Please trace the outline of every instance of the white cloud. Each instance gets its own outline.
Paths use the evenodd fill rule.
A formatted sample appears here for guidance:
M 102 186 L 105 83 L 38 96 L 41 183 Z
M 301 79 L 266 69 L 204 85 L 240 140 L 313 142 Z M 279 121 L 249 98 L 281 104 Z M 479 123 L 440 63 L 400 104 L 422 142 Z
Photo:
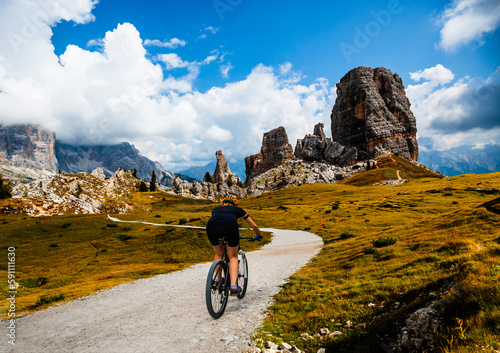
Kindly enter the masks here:
M 184 46 L 188 43 L 186 41 L 178 39 L 179 38 L 171 38 L 173 39 L 163 41 L 156 39 L 151 40 L 149 39 L 144 40 L 144 46 L 153 46 L 167 48 L 171 49 L 175 49 L 175 48 Z
M 221 73 L 223 77 L 223 78 L 228 79 L 229 77 L 229 71 L 234 68 L 229 61 L 227 64 L 221 64 L 219 67 Z
M 208 38 L 208 34 L 216 34 L 220 29 L 220 27 L 216 27 L 218 28 L 212 26 L 208 26 L 201 30 L 202 34 L 199 35 L 198 39 L 204 39 Z
M 0 123 L 37 123 L 53 129 L 62 142 L 77 144 L 110 144 L 127 141 L 135 145 L 146 156 L 158 160 L 168 168 L 179 164 L 186 165 L 213 160 L 215 151 L 221 149 L 234 160 L 242 161 L 244 157 L 259 151 L 263 133 L 279 126 L 285 126 L 291 143 L 311 132 L 315 123 L 322 122 L 327 126 L 334 98 L 333 89 L 326 80 L 320 79 L 309 85 L 301 85 L 290 63 L 284 63 L 289 69 L 283 73 L 259 64 L 241 81 L 228 83 L 223 87 L 215 87 L 203 93 L 196 90 L 193 84 L 203 67 L 216 61 L 229 72 L 231 63 L 220 60 L 222 56 L 217 50 L 200 62 L 189 62 L 174 54 L 165 54 L 151 61 L 138 30 L 130 23 L 121 24 L 105 34 L 99 51 L 92 51 L 70 44 L 58 58 L 51 43 L 52 30 L 50 26 L 63 19 L 81 22 L 90 20 L 93 1 L 86 1 L 87 6 L 76 6 L 76 2 L 68 2 L 65 9 L 42 23 L 38 23 L 35 31 L 13 47 L 7 35 L 0 38 Z M 22 33 L 22 23 L 15 20 L 40 11 L 43 2 L 21 0 L 0 5 L 0 33 Z M 166 76 L 158 60 L 162 61 L 170 68 L 186 68 L 187 74 L 181 77 Z
M 475 79 L 462 78 L 453 83 L 454 74 L 449 70 L 440 65 L 415 73 L 410 73 L 410 77 L 417 81 L 421 79 L 430 80 L 417 85 L 409 85 L 406 91 L 412 105 L 412 110 L 417 119 L 418 136 L 432 139 L 434 147 L 441 150 L 464 145 L 476 145 L 480 142 L 489 141 L 500 141 L 500 95 L 500 83 L 496 74 L 483 81 Z
M 217 33 L 218 32 L 220 28 L 214 28 L 213 26 L 209 26 L 205 28 L 205 30 L 213 34 Z
M 454 0 L 441 16 L 438 22 L 442 27 L 440 33 L 441 39 L 439 46 L 447 51 L 452 51 L 463 45 L 482 39 L 485 35 L 494 31 L 500 26 L 500 2 L 497 0 Z
M 182 60 L 177 54 L 173 53 L 168 53 L 170 54 L 162 54 L 158 55 L 158 59 L 166 64 L 167 69 L 169 70 L 177 68 L 183 68 L 187 67 L 191 64 L 187 61 Z

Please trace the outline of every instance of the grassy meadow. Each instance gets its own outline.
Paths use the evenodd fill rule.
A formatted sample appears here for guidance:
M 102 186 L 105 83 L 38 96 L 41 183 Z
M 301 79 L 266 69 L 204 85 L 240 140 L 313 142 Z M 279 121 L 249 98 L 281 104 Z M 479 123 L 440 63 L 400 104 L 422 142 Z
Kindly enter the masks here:
M 292 343 L 309 353 L 323 347 L 332 352 L 386 352 L 386 344 L 395 341 L 408 315 L 436 300 L 443 301 L 444 334 L 431 352 L 475 352 L 482 349 L 500 349 L 500 217 L 499 202 L 500 173 L 443 178 L 410 168 L 398 159 L 391 159 L 381 168 L 366 172 L 337 184 L 316 184 L 281 190 L 242 200 L 241 205 L 261 227 L 308 230 L 322 237 L 325 244 L 321 252 L 306 266 L 293 275 L 275 298 L 262 327 L 255 336 L 257 340 Z M 0 216 L 0 240 L 2 248 L 16 247 L 16 278 L 19 282 L 17 311 L 27 313 L 46 307 L 52 299 L 57 302 L 70 300 L 128 281 L 182 269 L 194 263 L 213 260 L 212 250 L 203 230 L 183 229 L 127 223 L 114 223 L 103 215 L 32 218 L 21 215 Z M 215 204 L 208 201 L 192 200 L 157 192 L 135 194 L 131 202 L 143 210 L 118 216 L 122 219 L 164 223 L 204 226 Z M 397 178 L 397 170 L 402 178 L 412 180 L 403 184 L 391 186 L 373 186 L 374 181 Z M 315 335 L 322 328 L 343 332 L 339 336 L 323 339 Z M 2 280 L 0 303 L 6 303 L 7 284 Z M 0 276 L 7 277 L 6 253 L 5 260 L 0 262 Z M 246 243 L 245 248 L 249 250 L 264 243 Z M 1 314 L 5 319 L 7 308 L 5 304 Z
M 120 223 L 109 220 L 106 215 L 58 216 L 48 217 L 30 217 L 23 215 L 2 215 L 0 219 L 0 239 L 4 260 L 0 262 L 0 277 L 7 279 L 8 261 L 7 249 L 15 246 L 15 277 L 19 285 L 16 296 L 16 315 L 21 316 L 45 308 L 53 303 L 76 299 L 119 284 L 183 269 L 197 263 L 213 261 L 213 251 L 204 230 L 168 227 L 129 223 Z M 124 220 L 139 220 L 160 224 L 204 226 L 214 206 L 213 202 L 192 200 L 160 192 L 136 193 L 131 201 L 140 211 L 116 216 Z M 7 317 L 8 304 L 7 299 L 8 284 L 5 280 L 0 282 L 0 313 L 3 320 Z M 271 241 L 268 234 L 262 242 L 244 242 L 245 249 L 250 251 Z

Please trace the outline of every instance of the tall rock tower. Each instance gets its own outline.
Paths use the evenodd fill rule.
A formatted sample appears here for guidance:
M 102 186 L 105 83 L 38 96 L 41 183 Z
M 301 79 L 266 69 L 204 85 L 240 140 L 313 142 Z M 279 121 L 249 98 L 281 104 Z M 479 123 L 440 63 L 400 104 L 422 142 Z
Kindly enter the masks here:
M 231 173 L 229 167 L 229 166 L 225 157 L 221 150 L 217 150 L 219 151 L 216 151 L 216 158 L 217 162 L 215 171 L 214 172 L 214 181 L 215 183 L 224 181 L 228 178 Z
M 406 95 L 401 78 L 386 68 L 379 67 L 374 69 L 367 67 L 358 67 L 348 72 L 337 85 L 337 97 L 331 116 L 332 140 L 348 148 L 356 148 L 358 160 L 373 158 L 385 152 L 390 152 L 415 161 L 418 161 L 418 147 L 416 137 L 416 120 L 410 109 L 410 103 Z
M 289 142 L 285 128 L 281 126 L 268 132 L 264 133 L 262 143 L 261 152 L 247 157 L 245 158 L 246 174 L 246 182 L 258 175 L 263 173 L 266 171 L 278 166 L 287 161 L 295 158 L 293 148 Z

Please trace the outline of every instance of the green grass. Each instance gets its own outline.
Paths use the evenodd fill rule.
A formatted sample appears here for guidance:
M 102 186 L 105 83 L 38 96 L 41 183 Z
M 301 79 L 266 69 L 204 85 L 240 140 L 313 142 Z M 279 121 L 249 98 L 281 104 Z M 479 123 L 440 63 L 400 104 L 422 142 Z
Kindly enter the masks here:
M 385 352 L 383 345 L 395 340 L 409 315 L 440 297 L 447 303 L 443 310 L 445 330 L 432 352 L 472 352 L 489 347 L 499 350 L 500 294 L 500 217 L 498 213 L 500 173 L 481 175 L 464 175 L 448 178 L 426 174 L 424 169 L 413 170 L 395 158 L 379 169 L 356 175 L 355 179 L 336 184 L 317 184 L 282 190 L 242 200 L 241 205 L 261 227 L 308 230 L 323 237 L 325 245 L 319 254 L 306 266 L 293 275 L 277 295 L 256 338 L 295 344 L 302 350 L 315 353 L 321 346 L 332 352 Z M 42 296 L 64 295 L 69 300 L 121 283 L 181 269 L 194 263 L 212 260 L 213 252 L 202 230 L 178 229 L 136 224 L 119 224 L 111 222 L 104 216 L 63 216 L 36 219 L 23 216 L 1 216 L 0 229 L 2 247 L 16 246 L 16 277 L 20 282 L 18 306 L 25 312 L 37 310 L 36 302 Z M 129 202 L 136 208 L 119 218 L 157 223 L 205 225 L 215 204 L 207 201 L 193 200 L 160 193 L 137 193 Z M 312 336 L 325 326 L 331 331 L 342 331 L 343 335 L 325 339 L 303 339 L 304 332 Z M 374 186 L 372 181 L 397 176 L 397 172 L 410 182 L 394 186 Z M 0 302 L 5 303 L 6 282 L 1 287 Z M 0 263 L 0 276 L 6 277 L 6 262 Z M 257 245 L 249 242 L 247 250 Z

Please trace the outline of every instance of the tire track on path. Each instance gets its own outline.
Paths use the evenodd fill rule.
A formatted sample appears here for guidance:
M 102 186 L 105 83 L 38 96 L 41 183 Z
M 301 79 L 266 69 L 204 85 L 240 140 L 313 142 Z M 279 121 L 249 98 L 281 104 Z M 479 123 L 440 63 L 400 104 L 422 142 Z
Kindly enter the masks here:
M 7 339 L 1 340 L 2 351 L 9 352 L 171 352 L 240 352 L 248 347 L 252 333 L 260 324 L 273 295 L 279 292 L 280 286 L 294 273 L 319 252 L 323 244 L 321 238 L 309 232 L 269 229 L 274 235 L 272 242 L 258 250 L 247 253 L 249 269 L 249 282 L 247 294 L 241 301 L 231 296 L 225 314 L 218 320 L 212 319 L 205 306 L 205 283 L 210 263 L 199 264 L 184 270 L 120 285 L 93 295 L 42 311 L 16 320 L 16 347 L 8 344 Z M 9 322 L 2 322 L 5 333 Z

